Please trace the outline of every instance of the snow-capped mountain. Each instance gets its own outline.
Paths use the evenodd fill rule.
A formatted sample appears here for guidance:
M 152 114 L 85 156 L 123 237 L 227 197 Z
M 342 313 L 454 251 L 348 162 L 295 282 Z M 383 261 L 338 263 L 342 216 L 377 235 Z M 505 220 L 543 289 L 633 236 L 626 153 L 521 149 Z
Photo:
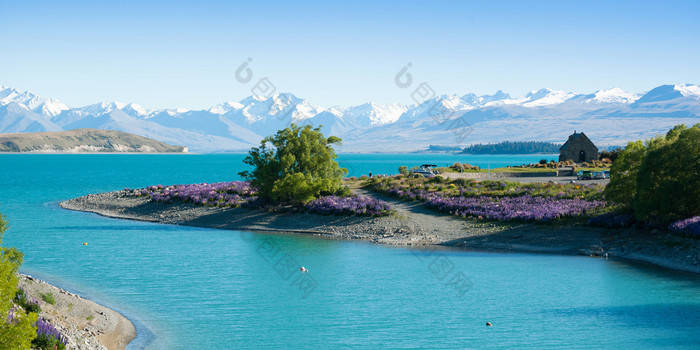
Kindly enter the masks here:
M 44 98 L 37 96 L 29 91 L 21 92 L 13 88 L 0 86 L 0 105 L 4 105 L 13 102 L 24 105 L 28 109 L 34 112 L 48 117 L 52 117 L 60 113 L 64 110 L 68 110 L 70 108 L 54 98 Z
M 644 93 L 631 93 L 618 88 L 604 89 L 585 94 L 546 89 L 534 90 L 521 97 L 514 97 L 500 90 L 492 95 L 440 95 L 414 105 L 381 105 L 371 102 L 356 106 L 323 108 L 290 93 L 276 94 L 267 98 L 251 96 L 236 102 L 227 101 L 203 110 L 172 109 L 148 110 L 134 103 L 106 102 L 71 109 L 56 99 L 39 97 L 31 92 L 0 86 L 0 132 L 26 132 L 53 131 L 89 128 L 123 131 L 178 145 L 185 145 L 195 152 L 244 151 L 258 144 L 261 139 L 293 123 L 305 125 L 322 126 L 322 132 L 343 138 L 342 152 L 406 152 L 424 149 L 431 145 L 464 145 L 480 142 L 497 142 L 507 140 L 536 140 L 562 142 L 574 129 L 583 131 L 600 146 L 624 144 L 628 141 L 655 136 L 680 123 L 691 125 L 700 122 L 700 87 L 692 84 L 661 85 Z

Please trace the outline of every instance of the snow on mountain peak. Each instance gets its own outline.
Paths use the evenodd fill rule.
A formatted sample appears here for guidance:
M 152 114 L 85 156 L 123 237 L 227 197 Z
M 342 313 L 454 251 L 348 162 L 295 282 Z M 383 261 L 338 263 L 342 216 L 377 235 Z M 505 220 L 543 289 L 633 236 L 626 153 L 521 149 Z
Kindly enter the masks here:
M 674 90 L 678 91 L 685 97 L 692 97 L 698 99 L 700 99 L 700 86 L 695 85 L 691 84 L 679 83 L 681 84 L 675 84 L 674 86 Z
M 222 103 L 221 103 L 214 106 L 209 109 L 209 112 L 216 114 L 224 114 L 232 110 L 239 109 L 243 109 L 244 105 L 238 102 L 233 102 L 227 101 Z
M 640 94 L 633 93 L 627 92 L 617 87 L 612 88 L 600 90 L 595 92 L 592 97 L 586 100 L 586 102 L 593 103 L 614 103 L 627 104 L 635 102 L 640 96 Z
M 358 106 L 349 107 L 344 109 L 334 107 L 343 114 L 343 119 L 349 122 L 353 123 L 359 127 L 363 127 L 378 126 L 392 123 L 398 120 L 402 114 L 406 112 L 408 108 L 399 104 L 379 105 L 373 102 L 369 102 Z
M 522 104 L 523 106 L 528 107 L 536 107 L 552 105 L 558 104 L 562 103 L 576 95 L 573 93 L 567 92 L 545 88 L 536 91 L 532 91 L 525 95 L 528 101 Z
M 0 106 L 10 102 L 14 102 L 22 105 L 36 113 L 40 114 L 48 118 L 52 117 L 60 113 L 64 110 L 68 110 L 70 108 L 54 98 L 44 98 L 36 95 L 29 91 L 22 92 L 16 89 L 2 86 L 0 89 Z

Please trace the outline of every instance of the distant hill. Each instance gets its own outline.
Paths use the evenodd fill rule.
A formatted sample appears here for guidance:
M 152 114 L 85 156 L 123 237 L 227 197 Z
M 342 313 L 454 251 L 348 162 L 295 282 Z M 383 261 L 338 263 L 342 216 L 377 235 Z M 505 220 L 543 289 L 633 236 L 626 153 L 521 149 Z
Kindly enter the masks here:
M 174 146 L 155 140 L 140 136 L 118 131 L 90 129 L 74 129 L 76 130 L 27 133 L 12 133 L 0 134 L 0 152 L 56 152 L 79 153 L 106 152 L 172 153 L 187 152 L 187 148 L 182 146 Z
M 472 154 L 522 154 L 545 153 L 559 153 L 560 144 L 546 142 L 532 141 L 507 141 L 493 144 L 476 144 L 463 149 L 461 153 Z

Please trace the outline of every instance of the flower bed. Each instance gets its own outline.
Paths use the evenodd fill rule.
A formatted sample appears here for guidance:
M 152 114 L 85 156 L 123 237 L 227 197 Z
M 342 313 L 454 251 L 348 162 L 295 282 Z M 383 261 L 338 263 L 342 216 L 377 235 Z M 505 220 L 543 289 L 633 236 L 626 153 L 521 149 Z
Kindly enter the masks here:
M 516 220 L 546 222 L 565 217 L 573 217 L 592 212 L 605 206 L 605 202 L 597 201 L 586 201 L 578 199 L 555 199 L 526 195 L 518 197 L 495 198 L 483 196 L 477 197 L 442 197 L 436 196 L 430 199 L 426 203 L 430 207 L 459 216 L 473 218 L 480 218 L 500 220 Z
M 448 197 L 476 197 L 480 196 L 499 197 L 517 197 L 527 195 L 535 197 L 549 197 L 559 199 L 570 199 L 603 200 L 603 187 L 595 185 L 540 183 L 524 183 L 486 180 L 479 181 L 464 179 L 451 181 L 445 180 L 439 181 L 416 179 L 387 178 L 383 180 L 376 180 L 372 182 L 372 188 L 378 191 L 394 195 L 405 199 L 416 200 L 424 200 L 426 195 L 433 193 Z
M 255 200 L 257 191 L 246 181 L 232 181 L 234 182 L 207 183 L 183 185 L 163 186 L 162 185 L 150 186 L 144 189 L 136 190 L 136 194 L 142 196 L 147 196 L 152 200 L 157 202 L 170 203 L 175 201 L 190 202 L 197 204 L 221 207 L 238 207 L 244 204 Z
M 311 201 L 304 206 L 310 212 L 325 215 L 350 214 L 358 215 L 379 216 L 389 215 L 391 212 L 391 206 L 386 202 L 373 198 L 357 196 L 344 197 L 334 196 L 325 196 Z
M 700 239 L 700 216 L 697 216 L 686 219 L 677 221 L 669 225 L 669 231 L 679 234 L 687 235 L 691 237 Z
M 595 214 L 608 205 L 602 199 L 602 188 L 598 186 L 585 186 L 573 184 L 562 185 L 558 184 L 524 184 L 501 181 L 484 181 L 478 182 L 471 180 L 431 180 L 394 178 L 371 182 L 373 189 L 405 200 L 425 202 L 427 206 L 440 211 L 463 217 L 484 219 L 547 222 L 561 218 Z

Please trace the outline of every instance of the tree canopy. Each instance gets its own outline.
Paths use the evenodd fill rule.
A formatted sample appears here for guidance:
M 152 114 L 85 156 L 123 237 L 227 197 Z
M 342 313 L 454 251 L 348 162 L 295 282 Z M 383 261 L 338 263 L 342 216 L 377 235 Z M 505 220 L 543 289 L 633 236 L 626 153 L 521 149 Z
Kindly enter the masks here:
M 611 181 L 604 191 L 607 198 L 622 204 L 633 210 L 636 217 L 641 220 L 667 222 L 700 215 L 700 123 L 690 128 L 683 125 L 676 126 L 664 136 L 653 138 L 643 143 L 639 141 L 629 143 L 613 164 L 611 170 Z
M 291 126 L 279 131 L 275 135 L 264 138 L 259 147 L 252 148 L 244 160 L 246 164 L 253 166 L 253 170 L 241 172 L 240 175 L 251 181 L 251 185 L 257 187 L 261 201 L 276 203 L 292 202 L 297 203 L 304 203 L 324 195 L 347 195 L 349 190 L 343 185 L 342 178 L 347 174 L 347 170 L 340 167 L 335 160 L 337 156 L 332 146 L 341 144 L 341 139 L 334 136 L 324 137 L 320 127 L 314 128 L 308 125 L 302 127 L 292 124 Z
M 23 255 L 15 248 L 6 248 L 2 246 L 2 240 L 4 232 L 7 227 L 4 217 L 0 213 L 0 348 L 5 349 L 29 349 L 32 341 L 36 336 L 36 329 L 37 313 L 26 313 L 21 309 L 15 309 L 13 306 L 13 299 L 17 291 L 18 281 L 17 273 L 19 268 L 23 261 Z

